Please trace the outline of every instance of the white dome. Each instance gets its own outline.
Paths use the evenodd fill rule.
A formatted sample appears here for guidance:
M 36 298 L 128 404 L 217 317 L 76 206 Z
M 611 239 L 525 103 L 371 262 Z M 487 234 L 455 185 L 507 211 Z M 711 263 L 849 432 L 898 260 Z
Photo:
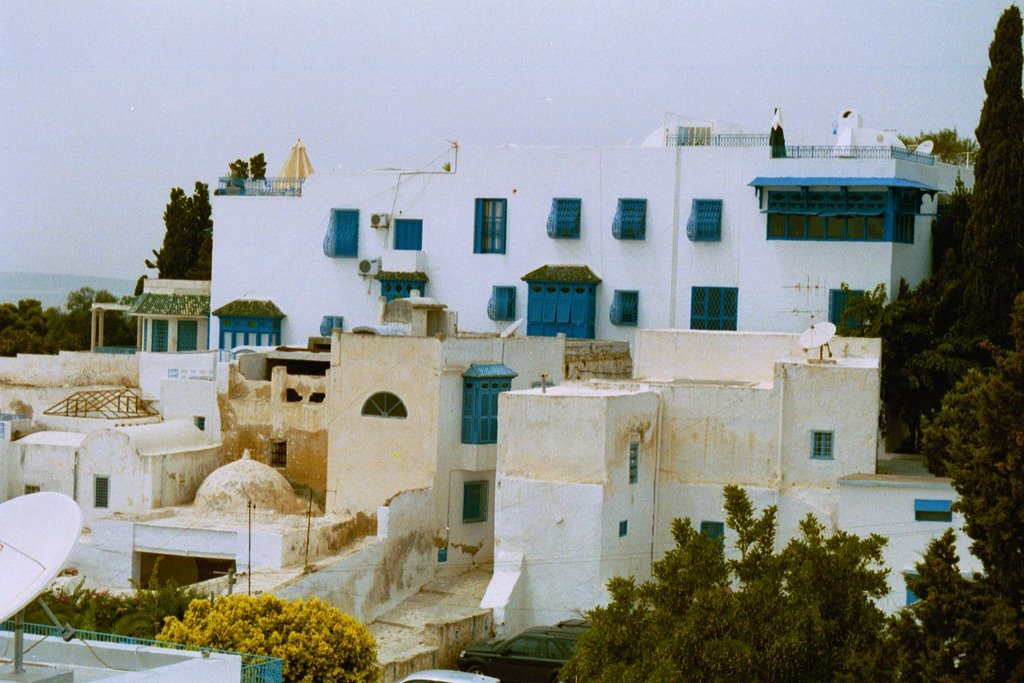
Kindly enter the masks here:
M 268 465 L 252 460 L 247 449 L 242 458 L 219 468 L 210 474 L 199 488 L 195 496 L 194 507 L 199 510 L 232 513 L 245 513 L 250 500 L 261 511 L 271 510 L 283 514 L 298 514 L 306 511 L 306 507 L 296 496 L 290 484 L 278 471 Z

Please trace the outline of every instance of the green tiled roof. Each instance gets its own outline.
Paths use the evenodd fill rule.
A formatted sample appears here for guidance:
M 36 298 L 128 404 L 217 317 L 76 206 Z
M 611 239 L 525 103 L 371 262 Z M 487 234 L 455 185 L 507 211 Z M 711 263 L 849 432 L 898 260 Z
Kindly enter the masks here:
M 463 376 L 467 378 L 513 378 L 519 376 L 516 372 L 504 364 L 496 363 L 491 364 L 472 364 L 466 371 Z
M 144 293 L 136 298 L 129 311 L 133 315 L 162 315 L 196 317 L 203 317 L 209 315 L 210 305 L 210 297 L 206 295 L 187 295 Z
M 266 300 L 236 299 L 213 311 L 213 315 L 220 317 L 270 318 L 282 318 L 286 316 L 272 301 Z
M 429 279 L 425 273 L 420 272 L 380 271 L 375 277 L 379 280 L 401 280 L 424 281 L 428 281 Z
M 588 283 L 598 283 L 602 280 L 585 265 L 545 265 L 525 275 L 521 279 L 526 282 L 539 281 L 543 282 Z

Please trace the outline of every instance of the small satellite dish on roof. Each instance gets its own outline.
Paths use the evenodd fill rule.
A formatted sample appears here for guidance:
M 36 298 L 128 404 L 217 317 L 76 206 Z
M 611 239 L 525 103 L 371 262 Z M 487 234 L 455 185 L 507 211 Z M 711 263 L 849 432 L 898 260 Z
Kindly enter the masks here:
M 930 140 L 925 140 L 920 143 L 915 149 L 915 153 L 929 155 L 931 155 L 934 149 L 934 141 Z
M 54 492 L 42 492 L 17 497 L 0 505 L 0 622 L 7 620 L 29 604 L 43 591 L 62 569 L 81 532 L 83 516 L 78 505 L 68 496 Z
M 836 326 L 829 322 L 820 322 L 812 325 L 802 333 L 799 339 L 799 342 L 804 351 L 817 348 L 819 352 L 819 359 L 810 359 L 811 362 L 817 362 L 821 363 L 832 362 L 832 354 L 829 344 L 830 340 L 834 337 L 836 330 Z M 828 352 L 828 359 L 823 358 L 823 354 L 826 349 Z

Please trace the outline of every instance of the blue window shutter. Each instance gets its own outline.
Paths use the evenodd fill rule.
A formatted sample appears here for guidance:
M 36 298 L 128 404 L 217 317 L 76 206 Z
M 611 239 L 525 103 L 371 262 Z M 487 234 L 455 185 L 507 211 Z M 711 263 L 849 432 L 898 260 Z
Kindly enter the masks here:
M 561 324 L 570 323 L 572 301 L 569 294 L 565 292 L 559 292 L 556 301 L 556 315 L 555 322 Z
M 177 329 L 178 331 L 176 350 L 180 352 L 197 350 L 197 333 L 198 323 L 194 320 L 179 320 Z
M 326 337 L 331 335 L 333 328 L 343 329 L 343 316 L 324 316 L 321 321 L 319 329 L 320 335 Z
M 484 200 L 479 198 L 475 200 L 475 218 L 474 241 L 474 253 L 482 253 L 484 222 Z
M 612 228 L 613 238 L 623 240 L 645 240 L 647 199 L 641 198 L 629 199 L 620 197 Z
M 691 212 L 687 224 L 687 236 L 692 241 L 721 241 L 721 227 L 722 199 L 695 199 L 692 201 Z
M 475 427 L 478 421 L 477 417 L 478 413 L 475 397 L 475 382 L 464 381 L 463 403 L 462 410 L 462 443 L 470 444 L 478 442 Z
M 422 220 L 418 219 L 395 219 L 395 229 L 394 248 L 397 250 L 413 250 L 417 251 L 422 250 Z
M 166 352 L 168 349 L 168 320 L 152 320 L 152 341 L 151 352 Z
M 937 499 L 915 499 L 914 503 L 915 521 L 948 522 L 952 522 L 951 500 Z
M 725 531 L 723 522 L 711 521 L 702 521 L 700 524 L 700 533 L 711 539 L 724 540 Z
M 552 238 L 565 238 L 578 239 L 580 232 L 581 199 L 575 198 L 553 198 L 547 225 L 547 235 Z
M 615 290 L 609 314 L 611 322 L 616 325 L 636 326 L 638 323 L 638 298 L 639 292 L 636 290 Z
M 516 289 L 514 286 L 493 286 L 487 309 L 489 319 L 496 321 L 510 321 L 515 319 Z
M 834 324 L 839 325 L 846 308 L 851 299 L 864 295 L 864 290 L 836 289 L 829 290 L 829 307 L 828 320 Z M 852 327 L 859 326 L 860 321 L 854 317 L 848 316 L 845 322 L 847 326 Z
M 334 257 L 358 257 L 358 235 L 359 211 L 354 209 L 332 209 L 330 224 L 323 244 L 325 256 Z

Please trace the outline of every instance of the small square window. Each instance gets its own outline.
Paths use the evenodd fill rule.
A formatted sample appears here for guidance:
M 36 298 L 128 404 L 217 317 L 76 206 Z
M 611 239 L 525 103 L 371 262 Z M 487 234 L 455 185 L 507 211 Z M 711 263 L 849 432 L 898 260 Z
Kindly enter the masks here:
M 638 482 L 639 462 L 639 443 L 634 442 L 629 444 L 629 484 L 635 484 Z
M 41 490 L 40 486 L 36 485 L 24 485 L 24 494 L 27 495 L 37 493 Z
M 109 476 L 94 476 L 94 508 L 109 508 L 110 479 Z
M 635 290 L 615 290 L 612 303 L 610 309 L 610 320 L 614 325 L 635 326 L 638 324 L 638 304 L 639 292 Z
M 619 522 L 618 530 L 618 534 L 619 538 L 627 536 L 628 530 L 628 520 L 623 520 Z
M 287 466 L 287 440 L 272 441 L 269 447 L 269 455 L 270 465 L 274 467 L 283 468 Z
M 612 231 L 614 239 L 625 240 L 644 240 L 646 229 L 646 217 L 647 199 L 628 199 L 619 199 L 616 213 L 613 222 Z
M 738 288 L 728 287 L 718 287 L 696 286 L 691 288 L 691 309 L 690 328 L 696 330 L 728 330 L 733 331 L 737 330 L 738 308 Z
M 487 481 L 473 481 L 464 483 L 463 498 L 463 523 L 472 523 L 485 522 L 487 519 L 488 505 L 488 491 L 489 487 Z
M 194 422 L 195 426 L 201 431 L 205 431 L 206 420 L 205 416 L 194 416 Z
M 940 522 L 944 522 L 948 523 L 952 521 L 951 500 L 931 499 L 915 499 L 914 505 L 915 517 L 915 521 Z
M 864 290 L 840 289 L 829 289 L 829 307 L 828 320 L 838 327 L 842 325 L 848 328 L 856 328 L 861 325 L 860 321 L 857 317 L 850 315 L 844 316 L 845 311 L 850 301 L 864 295 Z
M 700 533 L 710 539 L 717 540 L 721 543 L 724 543 L 725 530 L 723 522 L 715 521 L 702 521 L 700 524 Z
M 547 225 L 547 235 L 552 238 L 561 238 L 578 239 L 580 234 L 581 199 L 575 198 L 553 198 Z
M 833 432 L 819 431 L 813 431 L 811 434 L 811 459 L 826 460 L 830 460 L 834 459 L 833 450 L 834 439 Z
M 394 246 L 395 250 L 407 250 L 418 251 L 422 249 L 422 233 L 423 221 L 419 219 L 395 219 L 395 225 Z

